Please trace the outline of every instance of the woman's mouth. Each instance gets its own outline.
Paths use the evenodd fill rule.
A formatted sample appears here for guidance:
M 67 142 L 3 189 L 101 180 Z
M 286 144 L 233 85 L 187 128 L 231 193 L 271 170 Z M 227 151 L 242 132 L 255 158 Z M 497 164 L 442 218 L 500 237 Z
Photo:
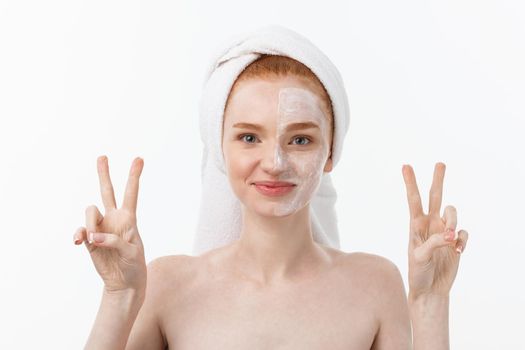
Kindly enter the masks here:
M 256 182 L 254 184 L 258 192 L 264 195 L 269 196 L 280 196 L 288 193 L 292 191 L 296 185 L 291 183 L 285 182 Z

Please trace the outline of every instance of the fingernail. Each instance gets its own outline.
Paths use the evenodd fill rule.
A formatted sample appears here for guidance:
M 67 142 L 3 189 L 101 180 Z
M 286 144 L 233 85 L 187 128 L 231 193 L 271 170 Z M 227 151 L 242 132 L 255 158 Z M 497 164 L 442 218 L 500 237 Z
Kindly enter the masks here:
M 79 244 L 81 241 L 81 239 L 75 236 L 74 238 L 74 242 L 75 244 Z
M 459 254 L 461 254 L 463 250 L 463 248 L 460 244 L 456 249 L 456 252 Z
M 88 241 L 91 245 L 93 242 L 93 232 L 90 232 L 89 235 L 89 237 Z

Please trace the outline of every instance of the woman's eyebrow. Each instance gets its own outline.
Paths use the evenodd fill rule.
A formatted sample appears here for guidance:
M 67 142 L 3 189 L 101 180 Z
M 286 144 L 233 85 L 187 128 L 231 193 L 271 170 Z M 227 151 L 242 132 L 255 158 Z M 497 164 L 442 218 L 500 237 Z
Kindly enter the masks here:
M 287 131 L 298 130 L 314 128 L 320 129 L 318 125 L 319 124 L 317 124 L 313 122 L 299 122 L 301 123 L 297 123 L 289 124 L 286 128 Z
M 258 131 L 265 129 L 260 125 L 256 124 L 244 123 L 237 123 L 232 126 L 236 128 L 249 129 L 259 130 Z
M 295 123 L 287 125 L 286 130 L 289 131 L 306 129 L 313 128 L 319 128 L 318 124 L 317 124 L 313 122 L 301 122 L 299 123 Z M 259 131 L 264 130 L 263 126 L 258 124 L 242 123 L 237 123 L 233 125 L 233 127 L 238 128 L 249 129 L 253 129 Z

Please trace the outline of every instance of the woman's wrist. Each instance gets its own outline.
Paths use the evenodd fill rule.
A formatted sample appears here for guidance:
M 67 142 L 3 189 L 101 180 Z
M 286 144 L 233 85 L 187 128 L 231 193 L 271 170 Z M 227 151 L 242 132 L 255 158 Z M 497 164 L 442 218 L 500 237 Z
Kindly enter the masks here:
M 414 350 L 425 350 L 429 349 L 436 350 L 449 350 L 449 295 L 426 294 L 415 296 L 409 293 L 408 302 L 409 310 L 413 331 L 413 338 Z
M 127 310 L 131 313 L 136 312 L 140 309 L 144 301 L 145 297 L 145 289 L 130 289 L 115 291 L 109 290 L 104 287 L 103 291 L 102 302 L 108 305 L 112 305 L 113 307 L 120 308 L 122 312 Z
M 410 314 L 422 321 L 425 320 L 430 320 L 435 321 L 436 319 L 443 320 L 446 318 L 448 324 L 449 297 L 448 295 L 430 294 L 424 294 L 416 296 L 409 293 L 408 299 L 408 303 Z
M 140 298 L 139 299 L 145 295 L 145 288 L 130 288 L 119 290 L 113 290 L 109 289 L 105 286 L 104 285 L 103 292 L 103 297 L 117 298 L 129 300 Z
M 424 303 L 422 304 L 429 303 L 448 303 L 449 299 L 449 295 L 448 294 L 426 293 L 420 293 L 416 294 L 410 291 L 409 290 L 408 297 L 408 302 L 411 303 L 420 303 L 418 304 Z

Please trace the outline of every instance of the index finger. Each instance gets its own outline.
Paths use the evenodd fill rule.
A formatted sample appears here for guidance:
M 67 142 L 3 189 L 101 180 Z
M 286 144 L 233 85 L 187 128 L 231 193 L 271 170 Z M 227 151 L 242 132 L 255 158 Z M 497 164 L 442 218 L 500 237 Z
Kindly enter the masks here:
M 113 188 L 110 177 L 109 172 L 108 160 L 106 156 L 101 156 L 97 158 L 97 167 L 99 178 L 101 194 L 103 202 L 106 212 L 111 209 L 115 209 L 116 205 Z
M 122 207 L 134 213 L 136 212 L 139 184 L 139 179 L 143 168 L 144 162 L 142 158 L 136 157 L 132 163 L 124 196 Z
M 421 199 L 418 188 L 414 172 L 410 165 L 403 165 L 402 170 L 404 180 L 406 187 L 408 203 L 409 205 L 410 217 L 413 218 L 417 217 L 423 214 Z

